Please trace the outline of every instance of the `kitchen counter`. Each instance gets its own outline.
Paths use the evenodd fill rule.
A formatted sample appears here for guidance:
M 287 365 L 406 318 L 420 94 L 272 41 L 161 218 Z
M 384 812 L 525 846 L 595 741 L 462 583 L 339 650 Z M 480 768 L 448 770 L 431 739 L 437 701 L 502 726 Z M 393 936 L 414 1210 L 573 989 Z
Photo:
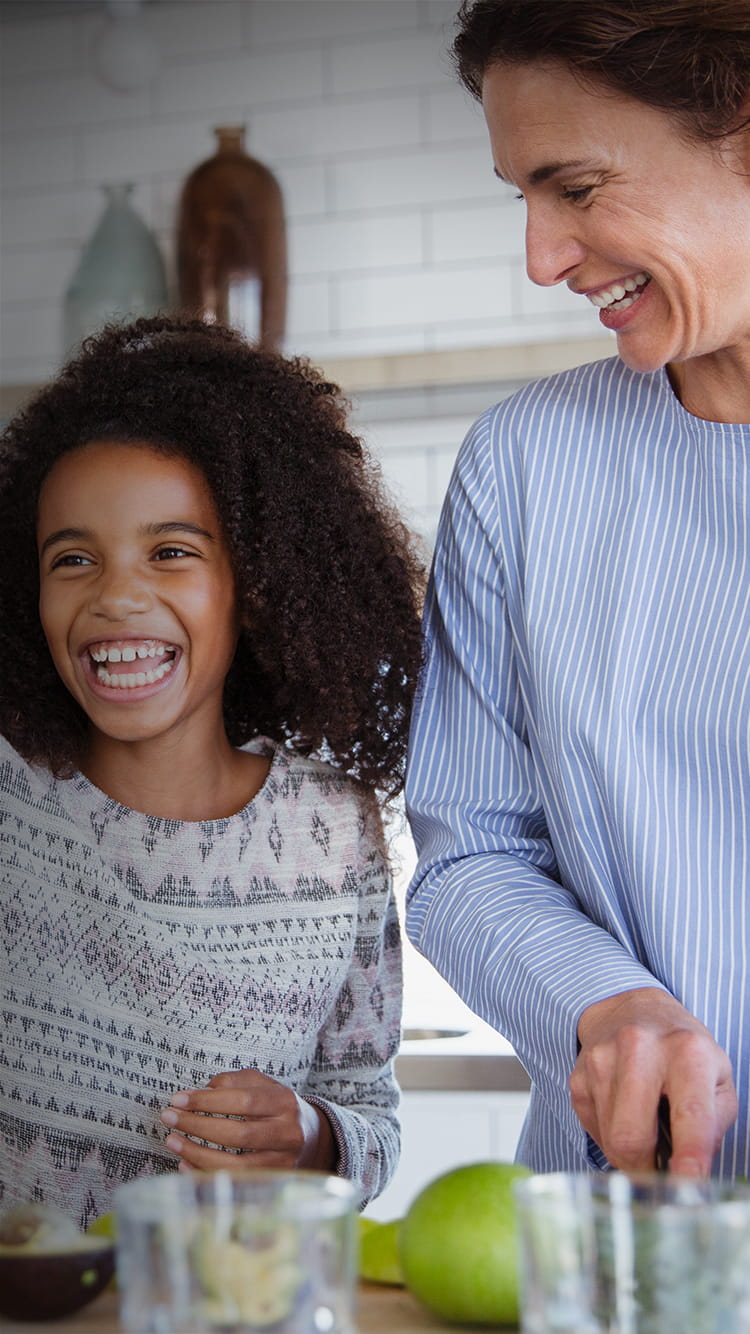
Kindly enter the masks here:
M 509 1042 L 473 1015 L 467 1029 L 438 1030 L 406 1028 L 396 1061 L 396 1075 L 403 1091 L 527 1092 L 531 1081 Z
M 420 1334 L 424 1331 L 450 1331 L 457 1334 L 458 1327 L 446 1325 L 423 1310 L 406 1290 L 371 1284 L 360 1284 L 358 1291 L 357 1318 L 357 1334 Z M 121 1334 L 116 1293 L 106 1292 L 82 1311 L 65 1319 L 45 1322 L 7 1322 L 0 1317 L 0 1330 L 5 1334 L 31 1334 L 35 1331 L 45 1331 L 49 1334 L 59 1330 L 61 1334 Z M 462 1326 L 464 1330 L 481 1328 Z

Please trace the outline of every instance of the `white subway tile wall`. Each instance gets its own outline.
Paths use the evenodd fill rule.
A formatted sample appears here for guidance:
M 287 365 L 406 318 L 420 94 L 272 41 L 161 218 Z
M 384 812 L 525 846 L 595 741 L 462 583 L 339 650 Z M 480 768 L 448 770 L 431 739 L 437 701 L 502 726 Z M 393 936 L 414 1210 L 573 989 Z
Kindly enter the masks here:
M 144 0 L 143 17 L 159 44 L 162 68 L 151 86 L 126 94 L 107 87 L 97 75 L 92 51 L 106 20 L 103 5 L 60 3 L 59 12 L 29 0 L 0 15 L 1 144 L 0 149 L 0 384 L 41 382 L 57 370 L 61 355 L 61 307 L 64 290 L 104 204 L 100 185 L 119 179 L 134 182 L 133 204 L 158 238 L 174 291 L 174 231 L 180 188 L 189 170 L 214 151 L 214 125 L 245 122 L 248 149 L 273 168 L 283 188 L 288 227 L 290 286 L 287 350 L 322 364 L 331 359 L 591 337 L 598 330 L 594 311 L 563 288 L 535 289 L 523 273 L 524 208 L 494 176 L 482 111 L 459 86 L 450 64 L 449 49 L 458 0 Z M 431 403 L 423 420 L 402 431 L 398 418 L 370 423 L 363 407 L 359 421 L 402 505 L 429 542 L 459 439 L 476 413 L 508 386 L 478 387 L 455 414 Z
M 246 122 L 248 148 L 276 171 L 284 191 L 289 231 L 291 293 L 288 350 L 323 358 L 546 339 L 563 331 L 586 338 L 595 330 L 594 313 L 562 291 L 535 294 L 523 271 L 523 208 L 494 177 L 482 113 L 455 80 L 448 54 L 457 0 L 144 0 L 144 16 L 162 51 L 159 77 L 143 90 L 123 94 L 105 86 L 96 73 L 92 47 L 106 20 L 103 6 L 61 4 L 59 16 L 31 18 L 16 4 L 12 18 L 0 18 L 2 96 L 0 382 L 37 382 L 55 371 L 59 356 L 60 297 L 102 206 L 100 184 L 117 179 L 135 183 L 134 204 L 156 233 L 172 271 L 173 233 L 180 185 L 191 168 L 213 151 L 213 126 L 232 121 Z

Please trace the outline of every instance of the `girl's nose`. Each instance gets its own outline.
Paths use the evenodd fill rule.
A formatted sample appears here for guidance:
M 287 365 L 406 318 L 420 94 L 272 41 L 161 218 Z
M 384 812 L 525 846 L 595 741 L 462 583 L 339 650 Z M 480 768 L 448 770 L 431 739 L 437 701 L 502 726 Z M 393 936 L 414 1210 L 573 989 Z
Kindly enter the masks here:
M 92 591 L 90 609 L 92 613 L 113 620 L 123 620 L 132 614 L 136 614 L 149 610 L 152 603 L 151 595 L 146 582 L 131 571 L 120 569 L 103 570 Z
M 527 274 L 533 283 L 543 286 L 552 286 L 566 280 L 583 260 L 586 252 L 581 242 L 577 240 L 568 223 L 558 218 L 550 216 L 547 210 L 538 212 L 528 208 L 525 243 Z

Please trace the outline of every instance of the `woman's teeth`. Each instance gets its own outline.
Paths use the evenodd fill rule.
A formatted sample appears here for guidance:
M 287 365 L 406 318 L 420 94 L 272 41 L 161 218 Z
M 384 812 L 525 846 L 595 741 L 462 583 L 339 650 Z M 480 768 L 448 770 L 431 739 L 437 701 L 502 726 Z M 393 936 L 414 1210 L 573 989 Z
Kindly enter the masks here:
M 591 303 L 600 308 L 608 308 L 614 310 L 624 310 L 634 303 L 640 295 L 643 288 L 650 282 L 651 278 L 649 274 L 642 272 L 632 277 L 628 277 L 621 282 L 615 284 L 609 289 L 601 290 L 589 296 Z
M 137 645 L 127 644 L 119 646 L 111 645 L 102 645 L 89 650 L 90 656 L 96 666 L 96 676 L 101 683 L 111 687 L 129 688 L 156 683 L 172 670 L 175 662 L 176 649 L 171 645 L 147 641 Z M 132 662 L 149 658 L 162 660 L 157 667 L 145 671 L 110 673 L 104 664 L 116 664 L 122 662 Z

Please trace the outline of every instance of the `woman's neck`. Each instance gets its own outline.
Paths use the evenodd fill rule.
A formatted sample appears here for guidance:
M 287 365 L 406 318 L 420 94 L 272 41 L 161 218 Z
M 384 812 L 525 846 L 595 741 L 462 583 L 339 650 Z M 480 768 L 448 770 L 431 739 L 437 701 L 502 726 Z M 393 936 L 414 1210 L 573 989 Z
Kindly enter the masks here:
M 270 769 L 270 760 L 265 756 L 234 749 L 224 735 L 211 745 L 170 744 L 166 742 L 123 742 L 104 737 L 94 738 L 80 770 L 97 788 L 130 809 L 163 818 L 191 821 L 225 818 L 237 813 L 258 793 Z
M 670 363 L 666 370 L 673 388 L 683 407 L 694 416 L 710 421 L 733 423 L 750 423 L 750 347 L 744 343 L 717 353 L 696 357 L 683 362 Z

